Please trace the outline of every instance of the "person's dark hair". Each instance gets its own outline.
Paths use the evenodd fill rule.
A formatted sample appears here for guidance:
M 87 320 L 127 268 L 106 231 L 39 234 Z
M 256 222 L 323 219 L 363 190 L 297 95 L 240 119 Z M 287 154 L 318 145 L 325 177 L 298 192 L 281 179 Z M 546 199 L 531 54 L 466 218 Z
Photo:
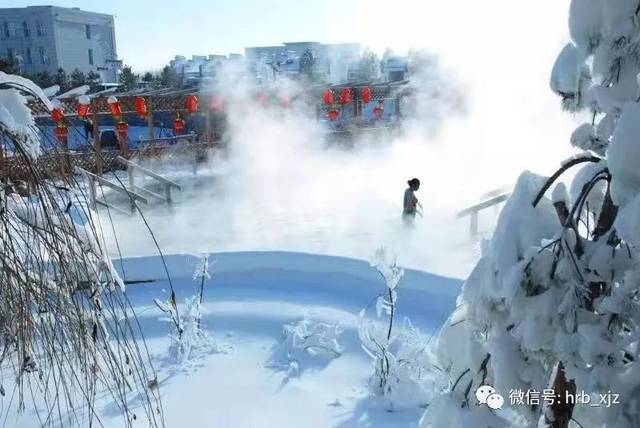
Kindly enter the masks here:
M 417 178 L 412 178 L 412 179 L 408 181 L 408 185 L 412 188 L 416 188 L 420 186 L 420 180 Z

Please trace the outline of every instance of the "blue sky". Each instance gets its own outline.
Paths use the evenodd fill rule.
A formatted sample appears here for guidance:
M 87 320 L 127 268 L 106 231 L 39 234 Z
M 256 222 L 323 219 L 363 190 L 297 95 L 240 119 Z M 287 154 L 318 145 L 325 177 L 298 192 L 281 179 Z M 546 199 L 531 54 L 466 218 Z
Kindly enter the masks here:
M 116 34 L 119 57 L 139 71 L 160 69 L 175 55 L 243 53 L 243 47 L 276 44 L 288 41 L 359 42 L 381 54 L 389 46 L 400 52 L 412 47 L 425 48 L 440 55 L 443 61 L 457 69 L 459 73 L 482 74 L 482 78 L 498 76 L 516 63 L 522 70 L 535 72 L 545 79 L 557 52 L 567 40 L 567 21 L 569 0 L 539 0 L 535 2 L 519 0 L 211 0 L 44 0 L 0 0 L 1 7 L 18 7 L 47 4 L 113 14 L 116 18 Z
M 2 7 L 18 7 L 47 4 L 66 7 L 78 7 L 82 9 L 116 15 L 116 33 L 119 56 L 136 68 L 140 69 L 160 67 L 176 54 L 225 54 L 231 52 L 243 53 L 243 47 L 280 43 L 286 41 L 316 40 L 324 42 L 358 41 L 354 21 L 358 16 L 358 0 L 344 0 L 303 1 L 299 0 L 179 0 L 171 1 L 149 0 L 56 0 L 40 2 L 29 0 L 2 0 Z

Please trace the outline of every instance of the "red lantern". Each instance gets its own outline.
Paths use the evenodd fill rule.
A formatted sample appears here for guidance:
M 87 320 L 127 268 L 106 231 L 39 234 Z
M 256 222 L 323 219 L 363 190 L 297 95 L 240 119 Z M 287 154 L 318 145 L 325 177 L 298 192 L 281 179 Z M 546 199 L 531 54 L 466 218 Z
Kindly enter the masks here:
M 384 109 L 383 108 L 380 104 L 373 109 L 373 113 L 375 120 L 380 120 L 383 114 Z
M 119 121 L 116 125 L 117 132 L 120 140 L 122 142 L 126 140 L 127 139 L 128 131 L 128 125 L 127 123 L 123 121 Z
M 175 135 L 180 135 L 184 133 L 185 129 L 185 121 L 179 116 L 177 116 L 173 123 L 173 127 Z
M 261 106 L 265 107 L 267 105 L 268 101 L 268 97 L 267 93 L 263 91 L 263 92 L 260 93 L 258 97 L 258 102 Z
M 362 89 L 362 95 L 361 93 L 362 100 L 364 103 L 365 104 L 369 104 L 367 103 L 371 102 L 372 96 L 372 92 L 370 88 L 371 87 L 366 87 Z
M 340 102 L 343 104 L 349 104 L 351 101 L 351 90 L 348 88 L 343 88 L 341 92 L 340 98 Z
M 77 113 L 80 118 L 85 119 L 87 116 L 89 111 L 90 105 L 91 102 L 89 97 L 85 95 L 83 95 L 78 98 L 77 109 Z
M 328 112 L 327 114 L 330 121 L 334 121 L 338 119 L 339 114 L 338 110 L 333 109 L 329 111 Z
M 116 118 L 120 118 L 122 116 L 122 112 L 120 104 L 118 100 L 115 96 L 110 96 L 107 100 L 108 104 L 109 104 L 112 115 Z
M 68 128 L 64 125 L 61 124 L 55 127 L 55 134 L 57 138 L 60 142 L 61 143 L 66 146 L 67 144 L 68 132 Z
M 54 108 L 51 112 L 53 120 L 57 123 L 61 122 L 63 120 L 64 116 L 64 115 L 61 110 L 62 109 Z
M 282 107 L 286 109 L 287 108 L 288 108 L 290 104 L 290 100 L 288 94 L 284 93 L 283 92 L 280 96 L 280 102 Z
M 135 109 L 138 114 L 141 118 L 145 118 L 148 114 L 148 108 L 147 103 L 145 98 L 141 96 L 136 96 L 134 99 L 134 103 Z
M 325 105 L 329 105 L 333 104 L 334 101 L 333 92 L 331 89 L 326 89 L 323 94 L 323 101 Z
M 52 107 L 51 114 L 53 119 L 56 124 L 59 124 L 64 118 L 64 114 L 62 108 L 61 102 L 60 101 L 56 99 L 51 102 Z
M 191 114 L 197 112 L 198 108 L 198 98 L 196 95 L 192 94 L 186 97 L 186 103 L 187 111 Z
M 218 113 L 222 111 L 222 102 L 221 98 L 217 95 L 214 95 L 212 99 L 211 106 L 212 111 Z

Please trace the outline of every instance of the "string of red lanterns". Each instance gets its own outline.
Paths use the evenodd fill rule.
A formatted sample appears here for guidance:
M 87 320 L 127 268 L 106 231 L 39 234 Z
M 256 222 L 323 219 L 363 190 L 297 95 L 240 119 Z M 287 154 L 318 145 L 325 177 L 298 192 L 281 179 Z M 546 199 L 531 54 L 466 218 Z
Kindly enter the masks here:
M 68 139 L 68 128 L 65 122 L 65 118 L 61 102 L 57 98 L 51 101 L 52 106 L 51 115 L 55 123 L 55 133 L 56 137 L 61 144 L 65 147 L 67 147 Z
M 51 103 L 52 107 L 51 114 L 54 121 L 54 122 L 59 123 L 64 119 L 64 114 L 62 108 L 61 101 L 57 99 L 53 99 Z
M 197 95 L 191 94 L 186 97 L 186 103 L 187 111 L 191 114 L 196 113 L 198 110 L 198 99 Z
M 323 100 L 324 104 L 328 106 L 332 105 L 334 101 L 334 97 L 333 92 L 331 89 L 326 89 L 323 94 Z
M 347 88 L 343 88 L 340 95 L 340 103 L 344 105 L 349 104 L 351 101 L 351 89 Z
M 361 96 L 362 100 L 364 104 L 368 104 L 372 99 L 372 92 L 370 88 L 371 87 L 365 87 L 362 89 Z
M 258 96 L 257 100 L 259 104 L 263 107 L 266 107 L 268 103 L 268 95 L 265 91 L 261 91 Z
M 136 96 L 134 99 L 134 107 L 138 115 L 143 119 L 147 118 L 148 112 L 148 107 L 147 102 L 145 98 L 141 96 Z
M 123 153 L 128 135 L 128 125 L 123 119 L 122 113 L 122 109 L 119 100 L 114 96 L 110 96 L 107 100 L 108 105 L 109 103 L 110 110 L 116 124 L 116 129 L 120 143 Z
M 373 109 L 373 114 L 376 121 L 380 120 L 382 116 L 384 111 L 384 107 L 382 101 L 380 101 L 377 106 Z
M 87 95 L 83 95 L 79 97 L 78 96 L 77 109 L 77 113 L 80 118 L 85 119 L 87 118 L 90 108 L 91 100 Z
M 211 110 L 216 113 L 218 113 L 222 111 L 222 101 L 219 95 L 215 94 L 212 98 L 211 105 Z
M 340 112 L 334 107 L 335 101 L 334 91 L 330 88 L 326 88 L 322 94 L 322 101 L 324 105 L 331 108 L 327 113 L 329 120 L 334 121 L 339 117 Z M 357 94 L 356 89 L 350 88 L 344 88 L 340 90 L 339 99 L 339 104 L 346 105 L 353 102 L 353 94 Z M 369 104 L 372 100 L 373 97 L 371 88 L 367 86 L 362 88 L 360 91 L 360 98 L 364 104 Z M 382 117 L 383 107 L 380 105 L 373 110 L 374 117 L 378 120 Z
M 173 122 L 173 128 L 175 135 L 182 135 L 185 131 L 186 124 L 184 120 L 181 116 L 180 113 L 177 113 L 175 118 Z

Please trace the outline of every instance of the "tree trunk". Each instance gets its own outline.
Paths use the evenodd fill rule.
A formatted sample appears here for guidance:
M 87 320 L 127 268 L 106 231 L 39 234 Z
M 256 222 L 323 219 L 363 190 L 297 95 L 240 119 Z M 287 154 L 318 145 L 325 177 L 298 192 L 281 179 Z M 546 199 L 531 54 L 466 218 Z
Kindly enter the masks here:
M 556 395 L 555 401 L 547 407 L 544 413 L 545 423 L 552 428 L 568 428 L 572 415 L 573 409 L 575 405 L 576 387 L 574 380 L 567 380 L 563 363 L 558 361 L 554 369 L 555 377 L 550 385 Z

